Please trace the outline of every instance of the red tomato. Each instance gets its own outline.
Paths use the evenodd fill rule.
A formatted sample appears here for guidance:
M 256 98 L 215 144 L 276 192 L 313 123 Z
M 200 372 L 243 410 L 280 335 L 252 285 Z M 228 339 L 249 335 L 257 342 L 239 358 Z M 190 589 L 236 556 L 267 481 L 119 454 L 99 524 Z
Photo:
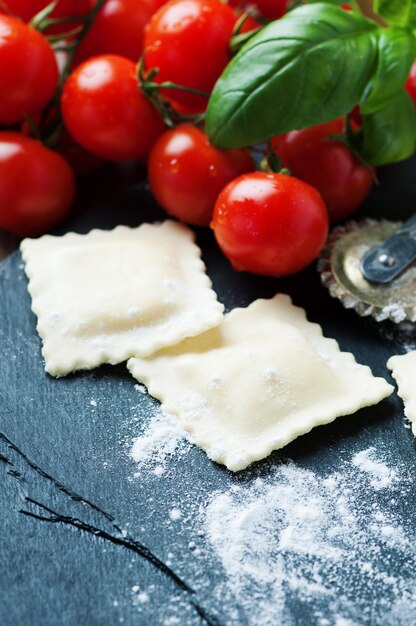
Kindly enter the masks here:
M 147 69 L 159 68 L 159 72 L 154 80 L 159 81 L 171 81 L 179 85 L 209 93 L 230 59 L 229 45 L 234 26 L 238 18 L 235 12 L 227 5 L 218 0 L 171 0 L 155 13 L 145 30 L 145 63 Z M 195 109 L 202 110 L 206 107 L 207 99 L 201 96 L 177 90 L 166 90 L 165 96 L 180 103 L 191 106 Z
M 291 0 L 255 0 L 255 4 L 261 14 L 265 17 L 271 20 L 275 20 L 281 18 L 286 12 L 288 8 L 289 4 Z
M 203 132 L 190 124 L 183 124 L 164 133 L 155 144 L 150 154 L 148 166 L 148 174 L 151 190 L 157 201 L 168 213 L 184 221 L 197 225 L 209 225 L 217 197 L 226 184 L 241 174 L 256 169 L 247 150 L 220 151 L 212 146 Z
M 105 162 L 103 159 L 92 154 L 79 145 L 74 142 L 68 133 L 65 130 L 56 149 L 65 159 L 71 167 L 74 173 L 78 177 L 92 172 L 102 167 Z
M 318 143 L 326 139 L 330 136 L 343 134 L 345 126 L 344 118 L 339 118 L 330 122 L 316 125 L 299 131 L 291 131 L 283 135 L 272 138 L 271 143 L 273 148 L 282 160 L 284 166 L 289 168 L 302 158 L 305 152 L 314 147 Z M 287 165 L 290 161 L 291 165 Z
M 263 275 L 282 276 L 294 273 L 309 265 L 318 255 L 326 240 L 328 229 L 328 219 L 326 207 L 319 193 L 311 186 L 295 178 L 282 174 L 256 172 L 243 175 L 228 184 L 220 194 L 215 206 L 212 227 L 219 245 L 236 270 L 244 270 Z
M 51 99 L 58 85 L 58 70 L 53 50 L 44 37 L 33 29 L 24 24 L 19 20 L 0 14 L 0 124 L 9 125 L 22 121 L 25 112 L 32 115 L 40 111 Z
M 108 160 L 131 160 L 145 157 L 164 128 L 163 122 L 158 113 L 139 90 L 135 64 L 130 60 L 114 55 L 103 55 L 89 60 L 82 64 L 70 75 L 65 84 L 61 101 L 63 118 L 66 127 L 76 142 L 93 154 Z
M 16 132 L 0 132 L 0 227 L 19 236 L 36 236 L 49 230 L 66 215 L 73 201 L 75 190 L 75 180 L 72 170 L 61 156 L 45 147 L 38 141 Z
M 331 221 L 335 221 L 345 218 L 356 210 L 367 196 L 373 184 L 373 172 L 360 163 L 346 145 L 338 141 L 327 139 L 332 135 L 336 135 L 343 131 L 344 122 L 341 118 L 335 121 L 298 131 L 292 131 L 272 141 L 272 145 L 281 159 L 283 166 L 288 168 L 293 175 L 317 188 L 326 203 Z
M 407 91 L 415 103 L 416 105 L 416 61 L 415 61 L 412 66 L 409 75 L 405 84 L 405 87 Z
M 137 62 L 143 51 L 144 29 L 153 14 L 167 1 L 165 0 L 108 0 L 99 11 L 91 28 L 82 42 L 77 52 L 75 59 L 76 64 L 93 56 L 104 54 L 116 54 L 130 59 Z M 90 0 L 92 8 L 97 0 Z
M 361 129 L 362 125 L 362 118 L 360 105 L 356 105 L 352 110 L 349 115 L 350 116 L 350 120 L 353 130 Z
M 40 11 L 50 4 L 49 0 L 3 0 L 3 4 L 16 16 L 20 17 L 23 21 L 28 22 Z M 86 15 L 90 9 L 90 0 L 59 0 L 56 6 L 50 14 L 50 18 L 60 18 L 73 16 Z M 46 30 L 49 33 L 62 33 L 72 29 L 80 24 L 72 22 L 55 25 Z M 6 12 L 0 8 L 0 13 Z

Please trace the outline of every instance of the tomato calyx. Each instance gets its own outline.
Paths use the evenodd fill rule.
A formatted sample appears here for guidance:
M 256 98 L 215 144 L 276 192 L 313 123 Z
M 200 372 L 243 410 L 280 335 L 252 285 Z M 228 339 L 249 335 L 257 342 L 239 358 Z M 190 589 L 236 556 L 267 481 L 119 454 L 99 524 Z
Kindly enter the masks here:
M 177 110 L 173 105 L 161 92 L 162 89 L 173 90 L 178 90 L 207 98 L 208 99 L 210 94 L 201 90 L 179 85 L 171 81 L 157 82 L 153 80 L 159 72 L 159 68 L 153 68 L 148 71 L 145 68 L 145 52 L 137 63 L 137 73 L 140 90 L 157 110 L 161 116 L 166 125 L 170 128 L 174 127 L 181 123 L 190 122 L 198 126 L 205 120 L 205 113 L 183 113 Z
M 273 148 L 271 139 L 267 142 L 267 146 L 264 158 L 260 161 L 260 171 L 267 173 L 278 173 L 287 175 L 291 177 L 291 172 L 289 168 L 283 166 L 282 162 L 278 154 Z
M 348 148 L 356 159 L 371 173 L 374 183 L 379 184 L 376 171 L 372 164 L 364 158 L 359 148 L 363 137 L 363 131 L 361 127 L 356 127 L 350 112 L 345 119 L 345 133 L 331 135 L 324 139 L 324 141 L 333 140 L 340 142 Z
M 65 32 L 54 35 L 49 35 L 44 32 L 52 26 L 74 23 L 85 22 L 86 18 L 84 15 L 72 16 L 57 18 L 50 17 L 56 7 L 57 7 L 59 0 L 54 0 L 38 12 L 30 21 L 28 25 L 44 35 L 47 40 L 51 43 L 58 42 L 66 39 L 75 37 L 80 34 L 83 28 L 82 24 L 75 27 Z

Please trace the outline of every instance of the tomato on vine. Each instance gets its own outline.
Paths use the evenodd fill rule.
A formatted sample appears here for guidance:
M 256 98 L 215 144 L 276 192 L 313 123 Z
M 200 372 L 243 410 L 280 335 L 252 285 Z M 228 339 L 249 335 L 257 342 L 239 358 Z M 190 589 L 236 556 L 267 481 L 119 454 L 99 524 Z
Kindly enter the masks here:
M 151 190 L 157 201 L 168 213 L 184 221 L 197 225 L 208 225 L 211 219 L 216 199 L 226 184 L 241 174 L 256 169 L 247 150 L 220 151 L 211 145 L 203 131 L 189 124 L 183 124 L 165 132 L 158 140 L 151 151 L 148 164 L 148 176 Z
M 357 209 L 367 196 L 373 184 L 373 170 L 366 168 L 343 142 L 329 138 L 343 133 L 345 121 L 341 118 L 337 120 L 298 131 L 292 131 L 272 140 L 272 148 L 279 156 L 283 166 L 289 169 L 293 175 L 317 188 L 322 196 L 328 208 L 330 221 L 337 221 L 350 215 Z
M 75 62 L 77 64 L 93 56 L 104 54 L 115 54 L 123 56 L 137 62 L 143 51 L 144 29 L 153 14 L 164 4 L 166 0 L 126 0 L 108 0 L 97 14 L 91 27 L 76 53 Z M 94 7 L 96 0 L 90 0 L 90 10 Z
M 316 258 L 325 243 L 328 231 L 328 219 L 326 207 L 318 191 L 309 185 L 293 177 L 282 174 L 256 172 L 243 175 L 228 184 L 220 194 L 217 200 L 211 225 L 220 248 L 231 262 L 234 268 L 264 275 L 281 276 L 292 274 L 306 267 Z
M 219 0 L 171 0 L 154 14 L 145 30 L 145 66 L 147 70 L 158 68 L 159 70 L 154 80 L 158 82 L 170 81 L 179 85 L 209 94 L 230 59 L 230 40 L 238 17 L 231 7 Z M 206 109 L 207 97 L 170 88 L 163 93 L 168 98 L 198 110 Z
M 7 125 L 15 124 L 23 119 L 25 114 L 33 115 L 42 110 L 51 99 L 58 85 L 58 69 L 54 53 L 50 45 L 42 35 L 19 20 L 5 15 L 0 15 L 0 124 Z
M 63 157 L 45 147 L 38 141 L 19 133 L 5 131 L 0 133 L 0 227 L 19 236 L 36 236 L 49 230 L 66 215 L 72 203 L 75 192 L 75 179 L 71 169 Z
M 49 0 L 2 0 L 2 4 L 9 9 L 10 13 L 22 19 L 23 21 L 28 22 L 39 12 L 50 4 Z M 74 16 L 83 16 L 87 15 L 90 9 L 90 0 L 59 0 L 49 15 L 49 18 L 55 19 L 58 18 L 66 18 Z M 59 24 L 54 24 L 47 29 L 48 34 L 56 34 L 66 32 L 80 25 L 79 21 Z M 0 6 L 0 13 L 6 12 Z
M 104 55 L 90 59 L 77 67 L 65 82 L 61 101 L 64 124 L 76 142 L 93 154 L 105 159 L 114 160 L 123 160 L 140 159 L 146 157 L 152 146 L 164 129 L 164 123 L 156 110 L 139 90 L 135 64 L 128 59 L 114 55 Z

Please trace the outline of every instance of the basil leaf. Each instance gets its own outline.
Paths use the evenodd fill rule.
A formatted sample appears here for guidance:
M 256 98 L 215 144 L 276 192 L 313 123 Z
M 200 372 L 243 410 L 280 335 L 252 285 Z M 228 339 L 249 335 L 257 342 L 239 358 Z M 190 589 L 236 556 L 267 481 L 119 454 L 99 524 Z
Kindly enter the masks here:
M 416 148 L 416 108 L 408 93 L 402 90 L 387 102 L 384 107 L 370 114 L 362 116 L 362 130 L 352 138 L 353 145 L 365 162 L 378 166 L 400 161 L 407 158 L 413 154 Z
M 375 0 L 374 5 L 374 11 L 379 15 L 390 25 L 402 26 L 403 27 L 409 26 L 412 28 L 416 26 L 416 0 Z
M 344 11 L 334 6 L 320 3 L 303 6 L 290 12 L 283 18 L 271 23 L 249 41 L 229 64 L 215 86 L 208 105 L 206 121 L 206 131 L 212 143 L 221 148 L 228 149 L 245 146 L 265 140 L 274 135 L 328 121 L 348 113 L 363 97 L 373 76 L 378 58 L 378 42 L 380 27 L 356 14 Z
M 378 38 L 378 56 L 377 69 L 369 87 L 369 93 L 365 95 L 364 100 L 361 105 L 362 112 L 371 112 L 376 110 L 382 106 L 399 91 L 401 90 L 406 80 L 416 54 L 416 48 L 415 41 L 411 33 L 403 29 L 393 27 L 380 30 Z

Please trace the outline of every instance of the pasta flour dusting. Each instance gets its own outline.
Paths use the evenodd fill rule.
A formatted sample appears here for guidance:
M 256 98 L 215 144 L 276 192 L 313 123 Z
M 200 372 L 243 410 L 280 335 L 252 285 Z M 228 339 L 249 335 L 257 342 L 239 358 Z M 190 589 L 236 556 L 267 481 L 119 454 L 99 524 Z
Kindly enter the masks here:
M 140 476 L 142 472 L 152 472 L 158 476 L 162 476 L 166 472 L 168 459 L 174 455 L 177 457 L 186 453 L 191 444 L 188 442 L 182 429 L 178 426 L 176 418 L 163 411 L 159 408 L 151 418 L 143 434 L 135 439 L 131 451 L 131 456 L 138 464 L 136 473 L 133 475 L 136 477 Z
M 228 613 L 225 623 L 234 625 L 273 626 L 280 624 L 318 626 L 395 626 L 416 623 L 416 546 L 410 530 L 396 512 L 396 504 L 412 483 L 412 476 L 399 476 L 399 469 L 391 470 L 383 460 L 377 459 L 375 450 L 371 448 L 357 454 L 348 462 L 342 463 L 338 472 L 322 476 L 289 462 L 273 468 L 268 476 L 241 481 L 227 490 L 214 494 L 207 507 L 200 512 L 207 540 L 224 569 L 225 582 L 216 588 L 215 597 L 222 598 L 222 606 L 235 606 Z

